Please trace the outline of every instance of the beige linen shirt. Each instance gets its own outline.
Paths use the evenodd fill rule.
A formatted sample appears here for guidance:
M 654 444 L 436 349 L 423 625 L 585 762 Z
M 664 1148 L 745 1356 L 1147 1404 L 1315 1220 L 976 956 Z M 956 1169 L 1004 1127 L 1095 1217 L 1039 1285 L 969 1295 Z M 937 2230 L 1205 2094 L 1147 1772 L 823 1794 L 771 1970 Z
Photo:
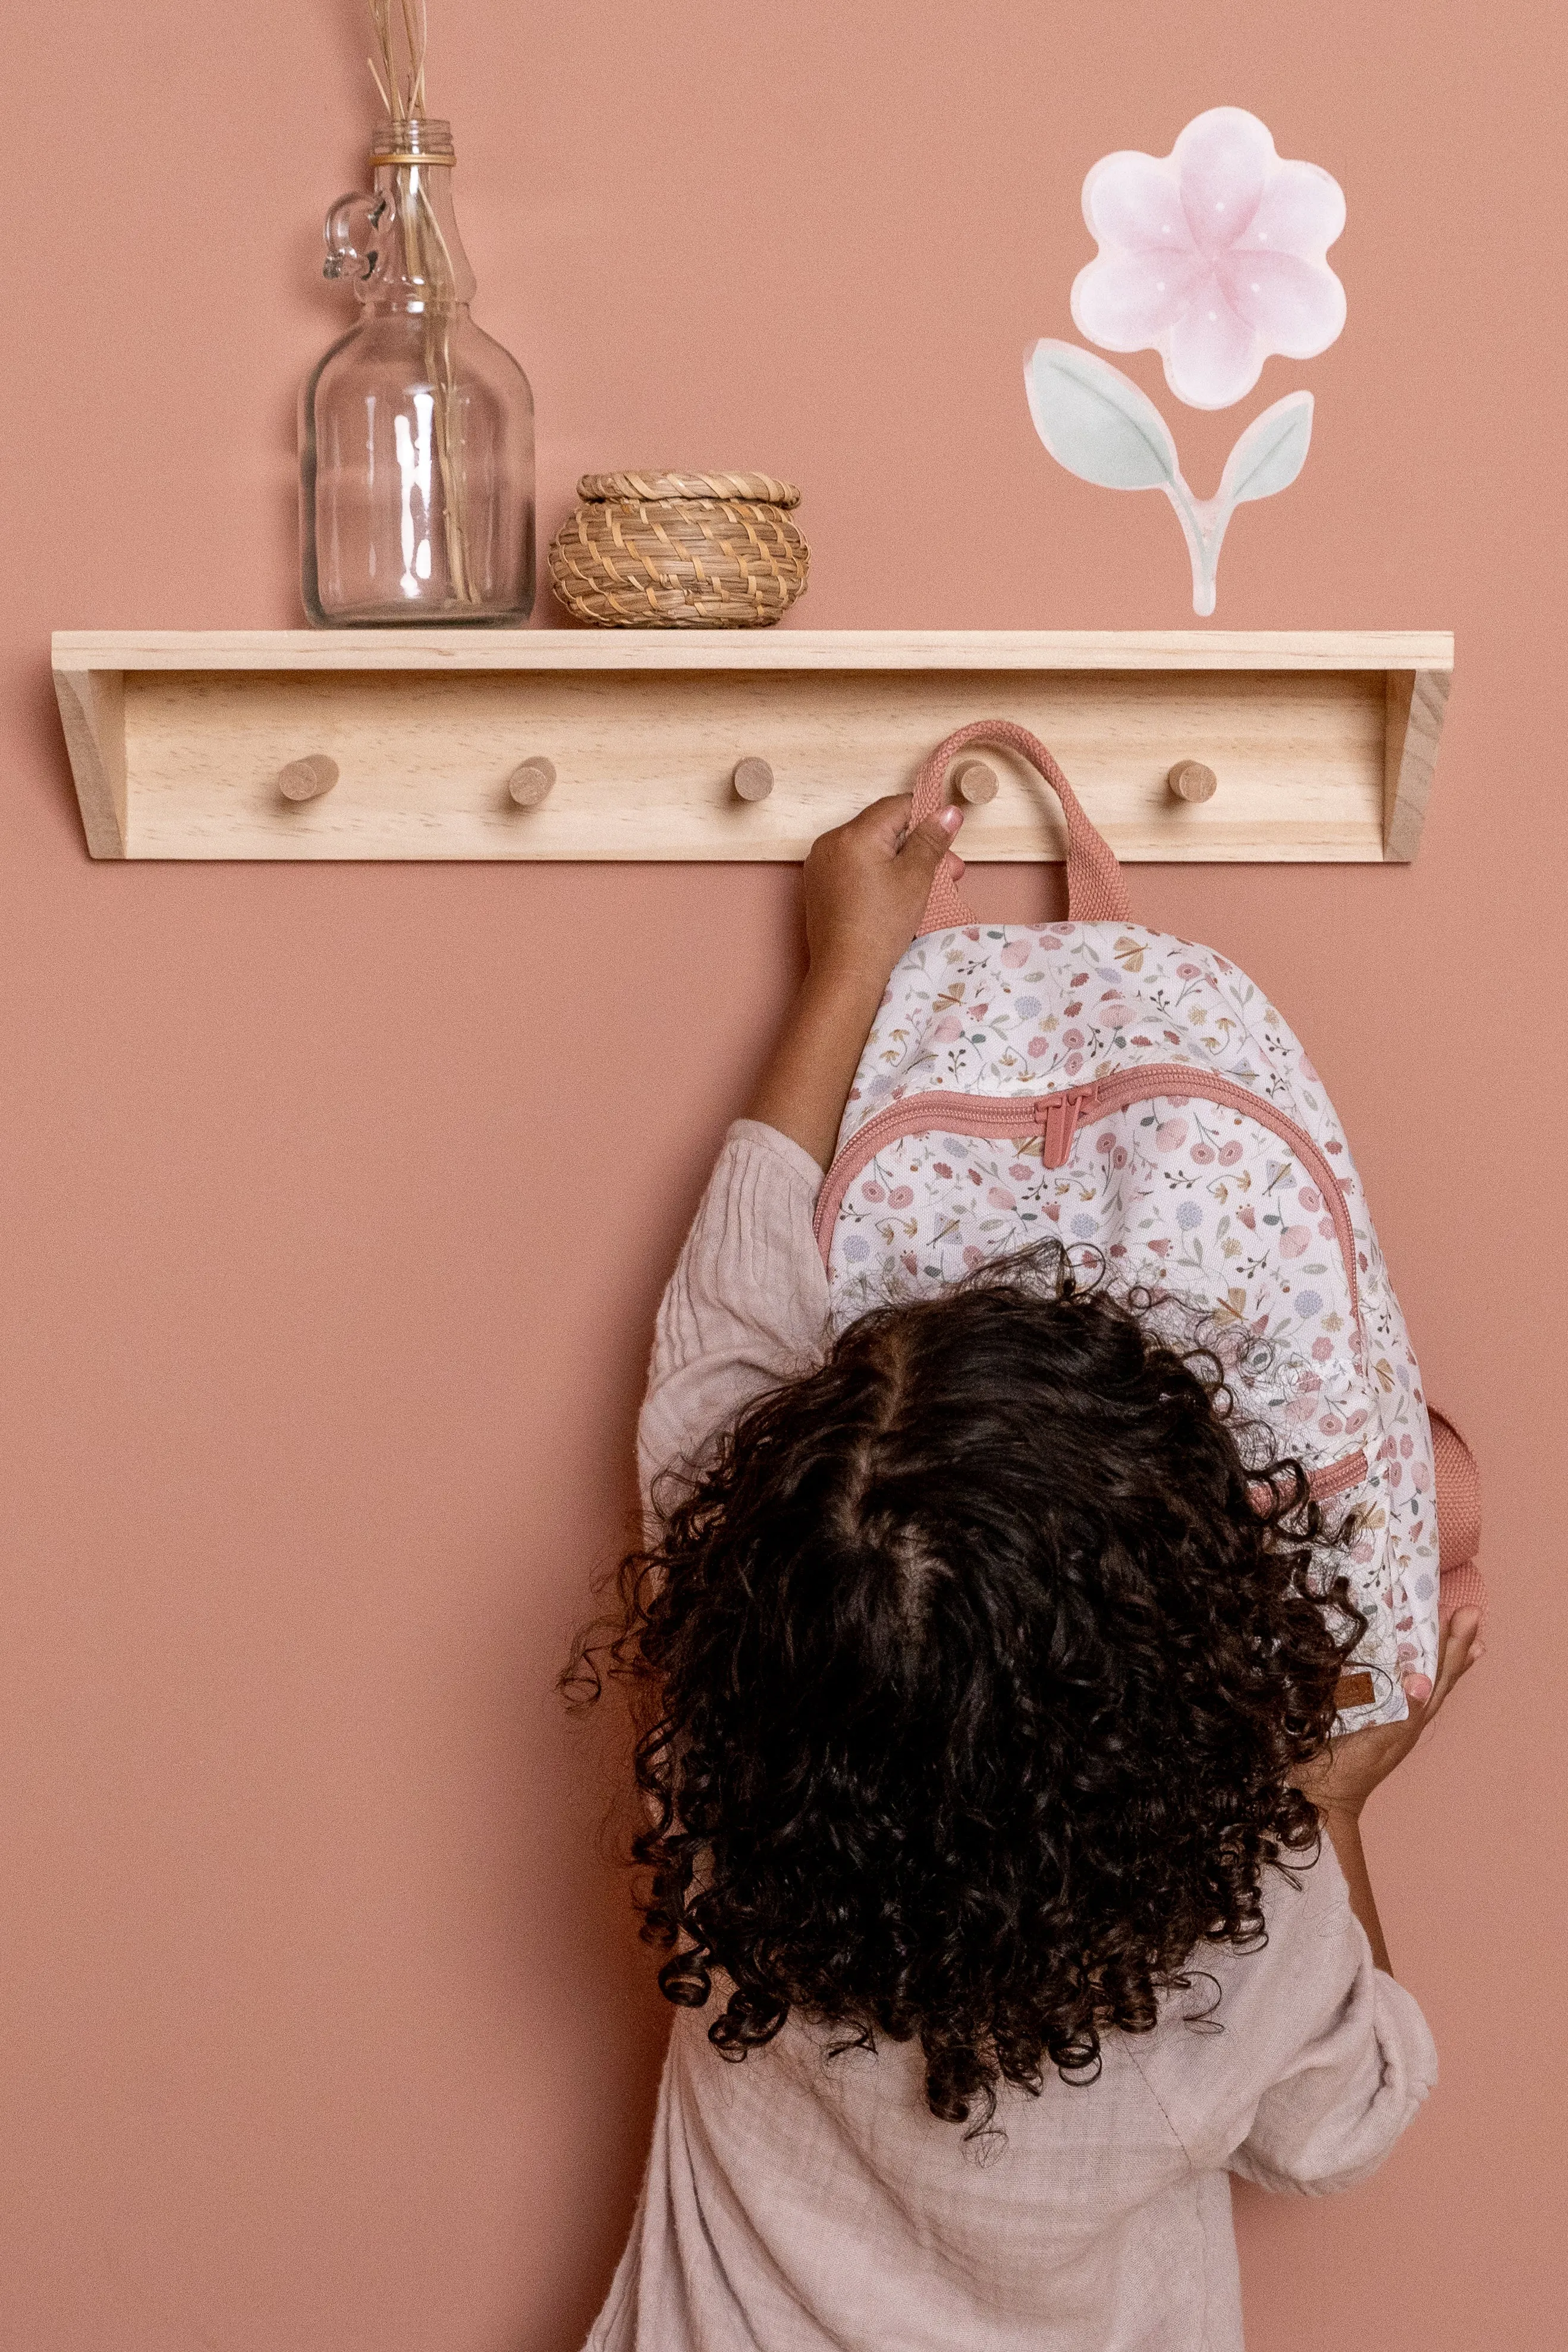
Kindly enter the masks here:
M 1381 2162 L 1436 2080 L 1436 2052 L 1417 2003 L 1375 1965 L 1328 1846 L 1296 1890 L 1271 1873 L 1265 1899 L 1270 1937 L 1261 1951 L 1205 1950 L 1193 1991 L 1167 1998 L 1152 2033 L 1105 2036 L 1099 2080 L 1071 2086 L 1050 2071 L 1038 2098 L 1004 2085 L 995 2117 L 1006 2138 L 985 2148 L 925 2108 L 919 2045 L 894 2043 L 829 2060 L 824 2032 L 799 2017 L 741 2065 L 721 2061 L 705 2038 L 713 2011 L 676 2011 L 641 2199 L 629 2242 L 587 2352 L 1239 2352 L 1243 2333 L 1228 2174 L 1309 2195 L 1351 2187 Z M 829 1301 L 810 1222 L 821 1171 L 799 1147 L 765 1127 L 743 1121 L 732 1129 L 661 1308 L 639 1443 L 643 1484 L 692 1458 L 744 1402 L 821 1354 Z

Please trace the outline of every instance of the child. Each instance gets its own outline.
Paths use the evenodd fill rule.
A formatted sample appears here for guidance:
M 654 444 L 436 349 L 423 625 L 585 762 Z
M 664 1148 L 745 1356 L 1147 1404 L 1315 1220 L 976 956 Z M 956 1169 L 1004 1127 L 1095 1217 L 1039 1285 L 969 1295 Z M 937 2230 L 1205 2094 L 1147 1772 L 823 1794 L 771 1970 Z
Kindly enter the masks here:
M 622 1572 L 623 1615 L 606 1648 L 580 1650 L 576 1670 L 597 1691 L 596 1655 L 630 1682 L 638 1716 L 645 1935 L 667 1952 L 659 1982 L 678 2007 L 639 2212 L 590 2352 L 1231 2352 L 1242 2340 L 1227 2173 L 1312 2193 L 1351 2185 L 1381 2162 L 1435 2080 L 1434 2047 L 1416 2001 L 1392 1979 L 1360 1843 L 1359 1811 L 1479 1653 L 1475 1612 L 1455 1616 L 1434 1686 L 1409 1685 L 1410 1721 L 1328 1744 L 1337 1676 L 1361 1630 L 1302 1475 L 1233 1418 L 1215 1359 L 1157 1336 L 1144 1304 L 1075 1285 L 1058 1252 L 993 1266 L 946 1297 L 876 1310 L 832 1340 L 811 1209 L 872 1018 L 961 818 L 953 809 L 905 838 L 909 802 L 891 798 L 818 843 L 805 868 L 810 971 L 748 1116 L 732 1129 L 662 1307 L 639 1444 L 650 1541 Z

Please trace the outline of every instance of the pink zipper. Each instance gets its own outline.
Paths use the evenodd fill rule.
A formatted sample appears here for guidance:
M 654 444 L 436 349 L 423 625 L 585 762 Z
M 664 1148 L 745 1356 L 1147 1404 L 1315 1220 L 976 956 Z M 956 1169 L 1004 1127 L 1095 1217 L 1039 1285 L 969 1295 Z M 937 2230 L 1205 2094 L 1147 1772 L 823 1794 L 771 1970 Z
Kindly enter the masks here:
M 1320 1500 L 1334 1496 L 1364 1483 L 1367 1475 L 1367 1458 L 1364 1449 L 1358 1451 L 1309 1474 L 1309 1486 L 1313 1497 Z
M 824 1265 L 829 1259 L 833 1224 L 851 1181 L 887 1143 L 909 1136 L 940 1130 L 988 1138 L 1040 1137 L 1043 1169 L 1055 1170 L 1067 1165 L 1080 1125 L 1155 1097 L 1176 1101 L 1196 1097 L 1240 1112 L 1276 1134 L 1312 1172 L 1329 1207 L 1347 1275 L 1352 1315 L 1359 1333 L 1362 1329 L 1354 1236 L 1344 1192 L 1322 1150 L 1297 1123 L 1245 1087 L 1181 1065 L 1155 1065 L 1113 1073 L 1091 1083 L 1034 1096 L 996 1097 L 929 1090 L 894 1102 L 867 1120 L 839 1153 L 824 1179 L 815 1212 L 814 1229 Z
M 1154 1065 L 1110 1075 L 1090 1084 L 1030 1097 L 998 1097 L 930 1090 L 895 1102 L 866 1121 L 835 1159 L 822 1183 L 813 1225 L 825 1265 L 830 1254 L 832 1228 L 849 1184 L 888 1142 L 936 1129 L 982 1137 L 1040 1136 L 1043 1169 L 1066 1166 L 1080 1124 L 1156 1097 L 1177 1102 L 1195 1097 L 1237 1110 L 1275 1133 L 1312 1171 L 1330 1208 L 1348 1279 L 1352 1318 L 1362 1330 L 1354 1230 L 1343 1188 L 1321 1150 L 1299 1125 L 1241 1085 L 1178 1065 Z M 1314 1499 L 1325 1499 L 1363 1484 L 1369 1467 L 1363 1449 L 1310 1473 L 1309 1485 Z
M 1308 1474 L 1308 1490 L 1314 1500 L 1322 1501 L 1360 1485 L 1366 1480 L 1368 1465 L 1364 1450 L 1359 1450 Z M 1266 1509 L 1271 1498 L 1271 1491 L 1266 1482 L 1257 1481 L 1249 1489 L 1256 1507 Z

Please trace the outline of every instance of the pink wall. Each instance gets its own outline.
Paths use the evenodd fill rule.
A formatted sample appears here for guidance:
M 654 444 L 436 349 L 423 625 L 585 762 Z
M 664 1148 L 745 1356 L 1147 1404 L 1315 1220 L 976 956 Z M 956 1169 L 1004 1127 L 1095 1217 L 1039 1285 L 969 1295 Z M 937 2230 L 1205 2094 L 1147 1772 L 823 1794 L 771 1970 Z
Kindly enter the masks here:
M 652 1305 L 712 1149 L 776 1016 L 796 959 L 792 877 L 775 869 L 109 867 L 87 861 L 47 683 L 49 626 L 293 625 L 293 389 L 342 314 L 317 277 L 319 215 L 358 173 L 368 118 L 360 0 L 8 1 L 10 292 L 0 876 L 5 1491 L 0 2342 L 43 2352 L 571 2352 L 607 2282 L 641 2167 L 663 2021 L 596 1843 L 591 1748 L 559 1719 L 550 1675 L 621 1521 L 626 1450 Z M 1091 492 L 1052 468 L 1031 435 L 1018 372 L 1026 338 L 1065 331 L 1083 170 L 1114 145 L 1160 150 L 1205 105 L 1241 102 L 1347 187 L 1347 333 L 1310 367 L 1272 361 L 1246 412 L 1304 382 L 1319 397 L 1316 445 L 1298 487 L 1237 519 L 1221 571 L 1222 625 L 1452 625 L 1459 673 L 1427 841 L 1414 870 L 1141 870 L 1143 908 L 1239 956 L 1296 1018 L 1351 1127 L 1431 1379 L 1483 1454 L 1498 1617 L 1489 1661 L 1371 1825 L 1393 1949 L 1437 2026 L 1445 2079 L 1428 2114 L 1377 2183 L 1333 2207 L 1239 2200 L 1253 2352 L 1403 2352 L 1561 2341 L 1562 2194 L 1561 1550 L 1543 1471 L 1563 1462 L 1562 1091 L 1563 495 L 1560 11 L 1329 0 L 1067 7 L 1024 0 L 514 5 L 434 0 L 435 102 L 455 119 L 480 315 L 531 371 L 549 530 L 580 469 L 660 459 L 763 466 L 805 485 L 813 625 L 1190 625 L 1185 552 L 1163 504 Z M 1239 417 L 1178 415 L 1192 478 L 1207 488 Z M 1040 875 L 984 881 L 998 911 L 1039 904 Z M 582 1198 L 583 1159 L 614 1146 L 615 1196 Z

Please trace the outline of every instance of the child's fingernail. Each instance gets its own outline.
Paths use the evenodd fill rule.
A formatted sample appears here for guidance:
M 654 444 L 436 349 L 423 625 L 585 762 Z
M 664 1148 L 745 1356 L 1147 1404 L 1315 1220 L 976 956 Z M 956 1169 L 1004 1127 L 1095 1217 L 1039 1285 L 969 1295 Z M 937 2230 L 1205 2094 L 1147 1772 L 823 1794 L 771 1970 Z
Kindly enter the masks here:
M 1433 1687 L 1431 1677 L 1420 1673 L 1412 1673 L 1403 1676 L 1403 1686 L 1407 1697 L 1416 1704 L 1422 1704 L 1430 1697 Z
M 964 812 L 953 805 L 948 805 L 940 812 L 937 821 L 941 828 L 949 835 L 956 834 L 964 820 Z
M 1486 1647 L 1485 1643 L 1478 1639 L 1472 1643 L 1470 1655 L 1473 1661 L 1478 1661 L 1486 1655 Z

